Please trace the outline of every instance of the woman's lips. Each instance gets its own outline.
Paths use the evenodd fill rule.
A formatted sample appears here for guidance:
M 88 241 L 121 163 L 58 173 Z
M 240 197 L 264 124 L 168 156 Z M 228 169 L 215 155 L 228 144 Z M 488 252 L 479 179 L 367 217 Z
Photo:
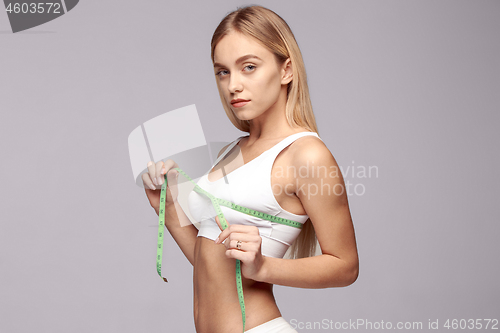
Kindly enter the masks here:
M 247 104 L 248 103 L 250 102 L 248 101 L 240 101 L 242 102 L 237 102 L 232 104 L 233 106 L 239 108 L 237 107 L 241 107 Z

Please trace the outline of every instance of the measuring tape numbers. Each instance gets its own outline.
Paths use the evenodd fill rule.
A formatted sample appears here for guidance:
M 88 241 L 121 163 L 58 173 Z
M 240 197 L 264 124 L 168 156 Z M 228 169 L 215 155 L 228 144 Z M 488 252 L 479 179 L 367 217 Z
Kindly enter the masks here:
M 301 229 L 303 225 L 299 222 L 286 219 L 268 214 L 241 206 L 229 201 L 214 196 L 200 187 L 180 168 L 173 168 L 184 176 L 195 185 L 193 190 L 208 197 L 211 201 L 214 208 L 219 218 L 219 221 L 224 231 L 228 226 L 227 221 L 226 221 L 220 206 L 224 206 L 248 215 L 254 216 L 266 220 L 282 224 Z M 165 173 L 163 183 L 161 189 L 159 215 L 158 243 L 157 250 L 157 258 L 156 263 L 158 275 L 166 282 L 168 282 L 166 278 L 162 276 L 161 271 L 163 244 L 163 240 L 165 221 L 165 208 L 166 198 L 167 178 Z M 243 333 L 245 330 L 245 323 L 246 319 L 245 310 L 241 271 L 241 263 L 239 259 L 236 259 L 236 286 L 242 315 L 243 327 Z

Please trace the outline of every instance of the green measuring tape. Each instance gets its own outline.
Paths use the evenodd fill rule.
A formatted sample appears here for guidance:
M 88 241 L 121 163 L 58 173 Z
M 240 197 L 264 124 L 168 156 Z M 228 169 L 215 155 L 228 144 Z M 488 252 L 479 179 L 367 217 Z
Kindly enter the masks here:
M 211 201 L 219 218 L 219 221 L 224 231 L 228 227 L 227 223 L 220 207 L 221 205 L 246 214 L 270 221 L 302 229 L 302 224 L 298 222 L 271 215 L 244 207 L 214 196 L 197 185 L 184 171 L 179 168 L 173 168 L 184 176 L 195 185 L 194 191 L 207 196 Z M 166 278 L 162 276 L 161 269 L 163 246 L 163 237 L 165 222 L 165 208 L 166 198 L 167 178 L 165 173 L 161 191 L 160 199 L 159 218 L 158 240 L 157 253 L 157 271 L 160 277 L 162 277 L 165 282 L 168 282 Z M 238 296 L 242 315 L 243 325 L 243 333 L 245 330 L 245 320 L 246 322 L 245 309 L 241 272 L 241 263 L 239 259 L 236 259 L 236 283 Z

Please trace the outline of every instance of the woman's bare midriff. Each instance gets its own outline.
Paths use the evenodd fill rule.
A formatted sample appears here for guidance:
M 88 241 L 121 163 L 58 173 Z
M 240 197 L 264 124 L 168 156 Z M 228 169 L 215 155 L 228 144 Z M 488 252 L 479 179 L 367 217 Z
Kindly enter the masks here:
M 213 240 L 199 236 L 196 242 L 195 251 L 193 283 L 194 289 L 194 313 L 196 333 L 228 333 L 241 332 L 243 327 L 241 310 L 237 293 L 235 259 L 225 257 L 226 247 L 222 244 L 215 244 Z M 273 295 L 273 285 L 248 279 L 242 276 L 242 280 L 246 315 L 245 331 L 266 322 L 281 316 Z

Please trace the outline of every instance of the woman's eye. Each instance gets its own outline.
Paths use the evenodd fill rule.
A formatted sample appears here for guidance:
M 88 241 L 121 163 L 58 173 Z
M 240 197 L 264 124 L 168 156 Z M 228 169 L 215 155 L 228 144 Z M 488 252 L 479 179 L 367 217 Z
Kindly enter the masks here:
M 248 65 L 244 68 L 247 68 L 251 67 L 250 71 L 251 70 L 252 70 L 256 67 L 253 65 Z
M 219 71 L 215 74 L 218 76 L 222 76 L 221 73 L 226 72 L 228 72 L 226 70 L 222 70 L 220 71 Z

